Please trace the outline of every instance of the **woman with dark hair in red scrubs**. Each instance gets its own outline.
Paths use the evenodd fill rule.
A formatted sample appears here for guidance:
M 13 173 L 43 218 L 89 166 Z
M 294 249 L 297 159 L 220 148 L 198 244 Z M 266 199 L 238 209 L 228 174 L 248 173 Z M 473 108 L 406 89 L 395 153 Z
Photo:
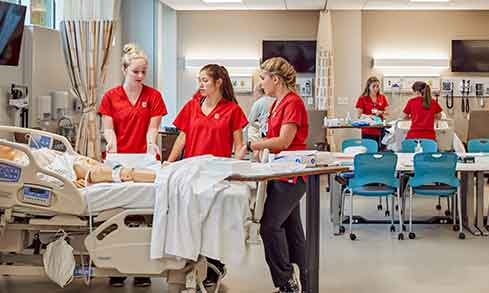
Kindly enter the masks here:
M 208 64 L 201 69 L 199 75 L 199 90 L 191 100 L 187 102 L 175 119 L 174 125 L 181 131 L 168 158 L 168 162 L 173 162 L 179 159 L 182 153 L 184 158 L 202 155 L 212 155 L 222 157 L 231 157 L 233 150 L 236 150 L 235 157 L 239 159 L 243 158 L 246 152 L 243 142 L 243 129 L 248 123 L 245 115 L 237 102 L 229 75 L 225 67 L 214 64 Z M 211 287 L 218 281 L 219 275 L 213 270 L 208 270 L 208 276 L 204 283 L 205 287 Z M 220 272 L 221 277 L 225 274 L 225 265 L 218 260 L 208 258 L 208 262 L 215 266 Z
M 387 111 L 389 104 L 387 97 L 380 92 L 380 81 L 375 77 L 370 77 L 367 81 L 365 88 L 362 94 L 358 99 L 356 105 L 358 112 L 358 116 L 365 115 L 373 115 L 378 116 L 382 121 L 387 114 Z M 382 146 L 381 142 L 383 135 L 382 130 L 378 129 L 366 128 L 362 128 L 362 139 L 371 139 L 377 142 L 380 150 Z
M 406 136 L 406 139 L 422 139 L 420 138 L 436 140 L 436 134 L 434 126 L 435 120 L 441 119 L 441 115 L 442 109 L 436 100 L 432 98 L 430 86 L 424 82 L 418 81 L 413 84 L 412 89 L 416 96 L 410 99 L 406 105 L 403 111 L 405 115 L 405 119 L 411 119 L 411 126 Z

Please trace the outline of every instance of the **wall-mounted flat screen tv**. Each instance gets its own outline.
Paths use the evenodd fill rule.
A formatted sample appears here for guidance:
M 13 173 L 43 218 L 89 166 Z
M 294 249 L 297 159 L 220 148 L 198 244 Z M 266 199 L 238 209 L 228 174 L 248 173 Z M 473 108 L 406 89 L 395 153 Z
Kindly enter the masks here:
M 264 40 L 262 47 L 262 62 L 273 57 L 283 57 L 294 66 L 297 73 L 315 73 L 316 59 L 316 41 L 272 41 Z
M 452 40 L 452 58 L 451 62 L 452 72 L 489 72 L 489 40 Z
M 21 48 L 23 31 L 24 29 L 24 23 L 26 8 L 27 7 L 6 2 L 0 1 L 0 65 L 4 65 L 17 66 L 19 63 L 19 59 Z

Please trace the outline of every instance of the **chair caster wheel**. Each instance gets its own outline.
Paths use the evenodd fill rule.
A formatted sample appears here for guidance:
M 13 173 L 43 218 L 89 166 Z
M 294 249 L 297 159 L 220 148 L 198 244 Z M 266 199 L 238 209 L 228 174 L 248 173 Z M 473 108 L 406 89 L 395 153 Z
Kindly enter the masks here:
M 412 232 L 410 233 L 409 234 L 409 239 L 415 239 L 416 238 L 416 234 Z
M 445 216 L 449 217 L 451 214 L 452 213 L 448 210 L 445 211 Z
M 395 208 L 396 211 L 400 210 L 399 209 L 399 205 L 396 205 Z
M 390 232 L 395 232 L 395 227 L 396 226 L 392 225 L 390 227 Z
M 353 233 L 351 233 L 350 235 L 350 239 L 353 241 L 356 240 L 356 235 Z
M 452 231 L 459 231 L 460 229 L 460 228 L 458 224 L 454 224 L 456 225 L 453 225 L 452 229 L 454 230 Z
M 466 237 L 464 233 L 462 232 L 460 232 L 458 237 L 460 238 L 458 239 L 465 239 Z
M 404 240 L 404 234 L 403 233 L 399 233 L 398 236 L 398 240 Z
M 377 208 L 379 211 L 383 209 L 383 206 L 382 205 L 378 205 Z
M 344 226 L 340 226 L 339 228 L 339 232 L 340 234 L 344 234 L 345 232 L 346 231 Z
M 385 211 L 385 216 L 388 217 L 390 216 L 390 211 Z
M 437 204 L 439 205 L 436 205 L 436 210 L 441 210 L 442 209 L 441 205 Z

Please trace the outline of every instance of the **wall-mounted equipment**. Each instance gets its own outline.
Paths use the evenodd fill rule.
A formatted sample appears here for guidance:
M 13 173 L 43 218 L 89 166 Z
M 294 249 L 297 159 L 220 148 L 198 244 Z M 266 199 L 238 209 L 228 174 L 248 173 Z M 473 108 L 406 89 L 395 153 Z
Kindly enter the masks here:
M 421 76 L 417 77 L 384 77 L 383 82 L 383 92 L 388 93 L 398 94 L 405 93 L 412 93 L 412 85 L 417 81 L 423 81 L 430 85 L 433 92 L 437 92 L 440 91 L 440 78 L 436 77 L 431 77 Z
M 298 77 L 296 81 L 296 89 L 300 96 L 304 98 L 308 98 L 313 96 L 313 79 L 312 77 L 308 78 L 302 77 Z M 306 103 L 310 105 L 313 104 L 313 100 L 311 103 Z
M 260 64 L 260 60 L 257 58 L 234 58 L 230 59 L 216 58 L 201 58 L 185 57 L 185 68 L 186 70 L 198 72 L 203 66 L 210 64 L 218 64 L 225 67 L 228 71 L 230 76 L 251 76 L 255 71 L 259 69 Z
M 475 83 L 475 96 L 480 99 L 479 102 L 480 107 L 482 108 L 485 106 L 484 95 L 484 84 L 482 83 Z
M 231 82 L 233 86 L 234 91 L 236 94 L 243 93 L 250 93 L 253 91 L 252 82 L 252 77 L 248 76 L 234 77 L 235 76 L 231 77 Z
M 28 127 L 28 108 L 29 104 L 28 95 L 28 87 L 23 85 L 11 84 L 11 88 L 9 94 L 9 106 L 14 109 L 15 113 L 15 125 L 21 127 Z
M 489 98 L 489 77 L 447 77 L 442 80 L 442 95 L 448 100 L 446 105 L 448 109 L 452 109 L 454 98 L 461 98 L 461 109 L 462 113 L 470 113 L 471 108 L 470 101 L 472 99 L 478 99 L 480 108 L 485 108 L 485 98 Z
M 449 68 L 449 64 L 448 59 L 407 59 L 373 58 L 373 68 L 381 73 L 385 76 L 410 77 L 416 77 L 429 76 L 433 77 L 440 76 L 441 73 Z
M 460 84 L 461 102 L 461 112 L 464 113 L 470 113 L 470 102 L 468 97 L 469 97 L 472 91 L 471 84 L 471 80 L 467 80 L 463 79 Z
M 24 28 L 24 21 L 27 7 L 2 1 L 0 5 L 0 65 L 18 66 L 19 61 L 22 39 Z
M 315 73 L 316 61 L 316 53 L 317 41 L 276 41 L 264 40 L 262 44 L 262 62 L 273 57 L 283 57 L 291 64 L 298 73 Z
M 443 80 L 442 83 L 442 87 L 441 92 L 444 97 L 445 95 L 446 101 L 446 105 L 447 109 L 452 109 L 454 105 L 454 86 L 453 81 L 447 80 Z
M 452 63 L 451 61 L 452 72 L 489 72 L 489 40 L 452 40 Z

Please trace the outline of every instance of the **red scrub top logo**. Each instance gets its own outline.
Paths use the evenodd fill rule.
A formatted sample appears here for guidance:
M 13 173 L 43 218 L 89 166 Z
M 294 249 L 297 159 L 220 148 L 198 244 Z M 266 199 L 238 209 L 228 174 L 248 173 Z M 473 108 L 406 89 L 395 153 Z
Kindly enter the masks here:
M 217 112 L 214 116 L 215 119 L 219 119 L 219 115 Z
M 142 103 L 142 108 L 146 108 L 147 106 L 147 102 L 145 101 L 143 102 Z

